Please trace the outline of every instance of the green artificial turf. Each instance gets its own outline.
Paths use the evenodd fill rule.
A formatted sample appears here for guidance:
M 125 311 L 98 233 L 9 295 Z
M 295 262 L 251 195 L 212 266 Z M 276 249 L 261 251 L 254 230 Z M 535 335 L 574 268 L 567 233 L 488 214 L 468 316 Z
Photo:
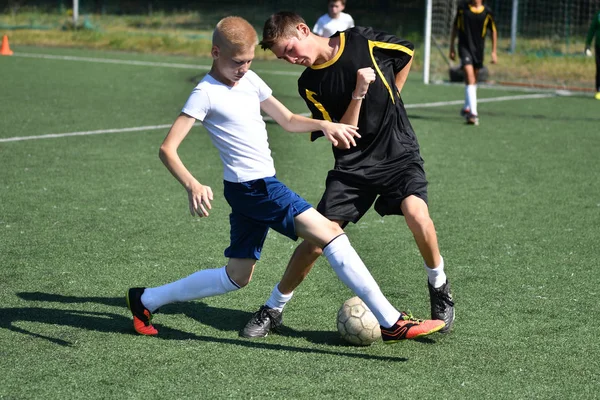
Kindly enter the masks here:
M 250 286 L 229 295 L 166 306 L 154 317 L 159 337 L 135 336 L 123 296 L 129 286 L 157 286 L 205 268 L 221 267 L 229 237 L 228 206 L 222 195 L 222 165 L 203 127 L 196 127 L 180 147 L 181 158 L 200 181 L 212 187 L 215 195 L 211 217 L 199 220 L 189 216 L 186 192 L 164 167 L 156 155 L 168 128 L 105 134 L 0 142 L 0 398 L 176 399 L 221 398 L 325 399 L 598 398 L 598 277 L 600 209 L 599 144 L 600 103 L 592 98 L 559 96 L 480 103 L 480 127 L 466 126 L 458 114 L 460 104 L 426 107 L 421 104 L 463 100 L 464 86 L 423 86 L 416 71 L 402 92 L 410 119 L 419 138 L 429 181 L 430 208 L 456 301 L 456 323 L 453 333 L 388 346 L 380 342 L 365 348 L 349 346 L 340 339 L 335 326 L 337 308 L 352 295 L 322 258 L 286 307 L 283 333 L 254 341 L 238 338 L 238 331 L 265 300 L 280 277 L 296 243 L 271 231 Z M 18 52 L 184 64 L 210 65 L 207 59 L 16 47 L 14 57 L 1 57 L 0 139 L 29 136 L 171 124 L 195 84 L 207 70 L 23 57 Z M 358 224 L 347 227 L 349 238 L 395 306 L 426 318 L 429 312 L 426 275 L 416 246 L 401 216 L 381 218 L 372 209 Z M 273 123 L 266 124 L 279 178 L 312 203 L 318 203 L 332 159 L 329 146 L 323 139 L 310 144 L 307 135 L 287 133 Z M 295 112 L 307 111 L 295 88 L 298 68 L 279 61 L 257 62 L 253 66 L 274 90 L 274 95 Z M 479 88 L 480 99 L 532 94 L 503 89 Z

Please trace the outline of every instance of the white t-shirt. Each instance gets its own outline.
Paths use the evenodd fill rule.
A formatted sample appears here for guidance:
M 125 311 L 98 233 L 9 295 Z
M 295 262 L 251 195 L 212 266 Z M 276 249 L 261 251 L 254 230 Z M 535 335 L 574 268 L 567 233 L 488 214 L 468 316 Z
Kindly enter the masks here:
M 208 74 L 204 77 L 192 92 L 183 108 L 182 112 L 200 121 L 207 130 L 213 143 L 218 150 L 224 167 L 224 180 L 231 182 L 242 182 L 274 176 L 275 172 L 274 164 L 269 146 L 266 127 L 260 112 L 260 103 L 271 96 L 272 90 L 257 74 L 250 70 L 244 76 L 235 86 L 231 87 L 218 81 Z
M 347 13 L 341 12 L 338 18 L 333 19 L 327 14 L 322 15 L 318 20 L 313 28 L 313 33 L 323 37 L 331 37 L 335 33 L 339 31 L 344 31 L 347 29 L 354 27 L 354 21 L 352 17 Z

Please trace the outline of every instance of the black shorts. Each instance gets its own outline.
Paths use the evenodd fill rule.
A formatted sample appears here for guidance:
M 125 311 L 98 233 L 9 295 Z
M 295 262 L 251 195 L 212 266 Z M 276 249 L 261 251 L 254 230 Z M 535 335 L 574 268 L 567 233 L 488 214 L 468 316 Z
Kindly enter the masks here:
M 339 170 L 331 170 L 328 174 L 325 191 L 317 207 L 318 211 L 330 220 L 351 222 L 356 223 L 371 207 L 375 203 L 375 211 L 382 216 L 389 215 L 402 215 L 401 204 L 406 197 L 413 195 L 422 199 L 427 203 L 427 182 L 423 166 L 423 161 L 419 154 L 415 153 L 409 162 L 400 166 L 396 164 L 390 167 L 373 167 L 361 169 L 357 172 L 350 172 Z
M 483 55 L 473 54 L 468 48 L 459 46 L 458 53 L 459 51 L 459 55 L 461 62 L 461 66 L 463 67 L 466 65 L 472 65 L 474 69 L 479 69 L 483 68 Z

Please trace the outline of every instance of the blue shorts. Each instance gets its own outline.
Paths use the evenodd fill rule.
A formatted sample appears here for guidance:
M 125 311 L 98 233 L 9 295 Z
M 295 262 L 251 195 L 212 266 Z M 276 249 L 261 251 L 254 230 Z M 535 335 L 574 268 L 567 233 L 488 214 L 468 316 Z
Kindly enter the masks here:
M 261 252 L 269 227 L 293 240 L 297 240 L 294 218 L 305 211 L 312 207 L 308 202 L 287 187 L 275 177 L 261 179 L 238 183 L 224 181 L 224 195 L 232 210 L 230 217 L 230 246 L 223 252 L 226 258 L 239 258 L 260 259 Z

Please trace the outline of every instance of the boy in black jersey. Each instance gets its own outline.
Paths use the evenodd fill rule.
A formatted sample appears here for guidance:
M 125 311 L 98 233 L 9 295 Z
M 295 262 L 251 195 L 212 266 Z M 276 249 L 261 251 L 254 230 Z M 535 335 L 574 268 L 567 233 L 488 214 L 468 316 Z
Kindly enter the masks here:
M 425 263 L 431 300 L 432 318 L 446 321 L 445 332 L 451 328 L 454 318 L 454 306 L 438 245 L 434 225 L 428 213 L 427 198 L 427 184 L 418 142 L 405 111 L 400 93 L 408 74 L 412 60 L 413 47 L 411 43 L 369 28 L 354 27 L 325 39 L 314 34 L 299 15 L 289 12 L 280 12 L 271 16 L 265 24 L 261 46 L 265 49 L 269 49 L 280 59 L 307 67 L 298 81 L 298 89 L 315 118 L 352 124 L 359 127 L 361 136 L 352 148 L 334 148 L 335 166 L 328 174 L 325 192 L 317 208 L 326 217 L 343 227 L 349 222 L 357 222 L 373 205 L 380 215 L 404 215 L 407 223 L 414 236 Z M 281 324 L 281 311 L 321 253 L 320 249 L 304 240 L 296 249 L 279 284 L 275 286 L 269 299 L 253 316 L 241 333 L 244 337 L 263 337 Z M 311 139 L 315 140 L 321 134 L 313 132 Z
M 456 60 L 455 39 L 458 33 L 459 38 L 458 53 L 465 76 L 465 103 L 460 115 L 465 117 L 468 124 L 479 125 L 477 106 L 477 78 L 479 70 L 483 67 L 485 38 L 489 31 L 492 35 L 492 44 L 491 63 L 497 63 L 496 49 L 497 45 L 497 33 L 491 10 L 483 4 L 483 0 L 471 0 L 459 6 L 453 25 L 450 41 L 450 60 Z
M 595 37 L 595 50 L 596 72 L 595 90 L 596 90 L 595 98 L 600 101 L 600 11 L 594 15 L 594 16 L 590 25 L 586 39 L 585 46 L 585 54 L 588 56 L 592 56 L 591 47 L 592 41 Z

